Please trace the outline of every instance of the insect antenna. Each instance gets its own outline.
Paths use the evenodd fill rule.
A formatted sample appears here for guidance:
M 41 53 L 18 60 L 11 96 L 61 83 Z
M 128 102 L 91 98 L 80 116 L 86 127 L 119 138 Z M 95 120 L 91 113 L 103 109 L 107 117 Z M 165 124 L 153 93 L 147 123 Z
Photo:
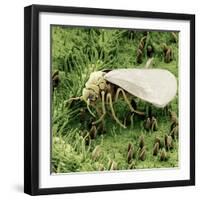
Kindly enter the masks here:
M 90 114 L 94 117 L 96 117 L 92 111 L 91 110 L 89 106 L 90 106 L 90 99 L 87 100 L 87 101 L 82 97 L 84 96 L 79 96 L 81 97 L 74 97 L 69 99 L 65 101 L 65 105 L 70 102 L 74 101 L 75 100 L 79 100 L 83 101 L 87 104 L 87 108 Z
M 82 100 L 82 96 L 80 97 L 73 97 L 65 101 L 65 103 L 67 103 L 71 102 L 75 100 Z
M 70 102 L 70 106 L 72 102 L 76 100 L 82 100 L 82 96 L 80 97 L 73 97 L 69 99 L 64 101 L 64 105 L 67 106 Z

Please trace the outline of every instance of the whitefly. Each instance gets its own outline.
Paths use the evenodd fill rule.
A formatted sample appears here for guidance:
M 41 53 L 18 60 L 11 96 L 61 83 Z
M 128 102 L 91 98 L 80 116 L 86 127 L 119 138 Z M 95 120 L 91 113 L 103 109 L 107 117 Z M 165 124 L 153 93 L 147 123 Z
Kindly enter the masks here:
M 133 96 L 150 103 L 157 107 L 162 108 L 171 102 L 175 96 L 177 92 L 177 81 L 175 77 L 172 73 L 167 70 L 161 69 L 138 69 L 117 69 L 109 71 L 97 71 L 91 73 L 88 81 L 86 82 L 85 87 L 82 92 L 82 96 L 69 99 L 68 101 L 77 100 L 81 100 L 85 101 L 88 109 L 92 116 L 96 117 L 89 107 L 92 106 L 97 112 L 99 116 L 97 120 L 92 123 L 94 125 L 100 123 L 105 118 L 106 112 L 106 107 L 109 106 L 113 117 L 117 123 L 121 126 L 125 128 L 125 125 L 120 122 L 115 113 L 113 106 L 113 101 L 117 101 L 121 93 L 124 100 L 127 104 L 131 112 L 141 115 L 144 115 L 144 113 L 133 108 L 128 97 L 129 96 Z M 97 101 L 101 101 L 101 111 L 98 110 L 96 106 Z

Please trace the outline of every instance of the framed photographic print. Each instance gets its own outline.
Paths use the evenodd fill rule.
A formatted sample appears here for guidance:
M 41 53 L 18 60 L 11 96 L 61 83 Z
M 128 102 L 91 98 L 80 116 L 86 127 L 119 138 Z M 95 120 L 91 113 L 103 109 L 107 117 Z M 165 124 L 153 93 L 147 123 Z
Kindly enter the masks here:
M 190 14 L 181 14 L 88 8 L 33 5 L 25 8 L 25 26 L 24 30 L 25 40 L 25 78 L 24 161 L 24 192 L 32 195 L 117 190 L 178 186 L 195 185 L 195 16 Z

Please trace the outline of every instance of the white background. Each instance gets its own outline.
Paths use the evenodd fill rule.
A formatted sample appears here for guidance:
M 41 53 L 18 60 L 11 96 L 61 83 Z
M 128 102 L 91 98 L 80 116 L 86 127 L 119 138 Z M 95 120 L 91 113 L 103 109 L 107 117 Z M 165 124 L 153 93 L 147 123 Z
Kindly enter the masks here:
M 121 1 L 113 0 L 98 0 L 75 0 L 71 1 L 67 0 L 53 0 L 49 1 L 41 0 L 30 1 L 14 0 L 1 1 L 0 22 L 1 26 L 0 33 L 0 84 L 1 88 L 0 109 L 0 192 L 0 199 L 19 199 L 21 200 L 34 198 L 23 193 L 23 7 L 33 3 L 36 4 L 46 4 L 91 7 L 140 10 L 169 12 L 196 13 L 196 26 L 200 20 L 200 8 L 198 5 L 198 0 L 180 1 L 176 0 L 159 1 L 161 0 L 138 0 L 140 1 L 126 0 Z M 200 137 L 198 133 L 200 129 L 200 123 L 197 123 L 196 128 L 196 140 L 198 145 L 196 145 L 196 186 L 157 189 L 135 190 L 108 192 L 92 193 L 43 196 L 35 197 L 38 199 L 85 199 L 89 200 L 92 199 L 144 199 L 183 199 L 181 200 L 192 198 L 196 199 L 200 194 L 200 144 L 198 144 Z M 196 83 L 196 86 L 200 85 L 200 67 L 196 67 L 196 79 L 199 79 Z M 196 27 L 196 44 L 200 43 L 199 39 L 200 31 L 200 25 Z M 200 88 L 197 87 L 196 101 L 196 102 L 200 102 Z M 200 46 L 196 45 L 196 51 L 196 55 L 200 54 Z M 196 115 L 196 121 L 200 121 L 200 111 Z M 197 55 L 196 66 L 200 65 L 200 62 Z M 199 111 L 200 104 L 196 104 L 196 110 Z

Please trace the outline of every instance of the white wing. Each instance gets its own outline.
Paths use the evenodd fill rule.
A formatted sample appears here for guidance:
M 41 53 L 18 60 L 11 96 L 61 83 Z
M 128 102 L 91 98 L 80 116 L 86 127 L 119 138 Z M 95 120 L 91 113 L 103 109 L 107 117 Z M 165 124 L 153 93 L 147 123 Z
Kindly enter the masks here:
M 109 72 L 105 75 L 105 79 L 109 82 L 110 82 L 122 88 L 129 93 L 144 100 L 153 104 L 158 107 L 163 107 L 167 105 L 175 96 L 177 91 L 177 81 L 175 77 L 172 73 L 167 70 L 159 69 L 117 69 Z

